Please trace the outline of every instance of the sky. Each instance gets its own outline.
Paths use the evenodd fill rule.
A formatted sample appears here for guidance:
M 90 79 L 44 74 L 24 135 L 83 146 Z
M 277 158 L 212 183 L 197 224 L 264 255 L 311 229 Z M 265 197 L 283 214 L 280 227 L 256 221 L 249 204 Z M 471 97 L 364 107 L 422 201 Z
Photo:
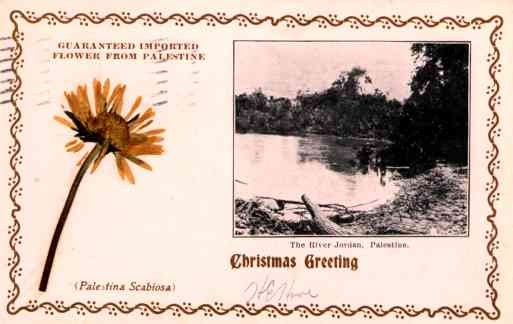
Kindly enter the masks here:
M 367 92 L 377 88 L 388 94 L 389 98 L 394 98 L 401 101 L 408 97 L 410 93 L 408 85 L 415 67 L 414 60 L 410 52 L 411 43 L 403 42 L 258 42 L 235 42 L 235 94 L 250 93 L 256 89 L 261 88 L 264 94 L 271 96 L 294 98 L 299 90 L 312 92 L 326 90 L 342 71 L 347 71 L 356 66 L 366 69 L 372 80 L 370 87 L 364 88 Z

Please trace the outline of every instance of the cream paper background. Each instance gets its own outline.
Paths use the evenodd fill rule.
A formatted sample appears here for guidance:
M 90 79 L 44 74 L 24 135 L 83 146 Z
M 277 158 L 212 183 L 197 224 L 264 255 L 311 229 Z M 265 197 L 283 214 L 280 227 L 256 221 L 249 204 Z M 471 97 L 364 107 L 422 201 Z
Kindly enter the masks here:
M 107 22 L 96 26 L 28 24 L 19 19 L 20 28 L 25 34 L 23 49 L 24 68 L 20 72 L 24 99 L 20 104 L 24 129 L 19 138 L 22 145 L 23 164 L 19 168 L 23 186 L 22 209 L 18 214 L 23 242 L 18 248 L 23 272 L 18 281 L 22 291 L 16 305 L 24 305 L 30 299 L 71 302 L 93 300 L 98 304 L 123 300 L 131 305 L 141 302 L 157 301 L 162 304 L 190 302 L 194 305 L 221 302 L 226 306 L 246 302 L 242 291 L 253 280 L 262 281 L 268 275 L 279 281 L 296 280 L 296 288 L 311 288 L 320 294 L 316 300 L 300 299 L 288 305 L 317 303 L 321 307 L 333 304 L 369 305 L 382 304 L 386 309 L 393 305 L 435 308 L 462 304 L 463 309 L 479 306 L 492 311 L 485 293 L 486 285 L 484 268 L 489 259 L 485 249 L 486 216 L 490 211 L 486 201 L 485 183 L 490 180 L 486 168 L 485 151 L 490 148 L 487 138 L 486 118 L 490 117 L 485 92 L 490 82 L 486 58 L 491 49 L 488 37 L 495 24 L 486 24 L 481 30 L 433 28 L 416 29 L 412 26 L 385 30 L 378 26 L 356 30 L 346 27 L 330 28 L 272 26 L 268 23 L 242 28 L 235 23 L 210 27 L 204 23 L 176 27 L 171 23 L 146 27 L 142 23 L 112 27 Z M 233 127 L 233 39 L 292 40 L 432 40 L 471 41 L 471 81 L 470 238 L 302 238 L 294 241 L 343 242 L 398 241 L 409 243 L 410 249 L 318 249 L 290 249 L 290 238 L 232 238 Z M 502 135 L 498 141 L 503 172 L 499 173 L 501 201 L 497 203 L 500 248 L 497 252 L 501 281 L 497 284 L 502 323 L 511 318 L 511 229 L 510 154 L 507 143 L 511 143 L 511 65 L 511 2 L 493 1 L 473 7 L 466 2 L 432 2 L 421 3 L 360 1 L 356 4 L 336 4 L 326 1 L 288 3 L 264 1 L 250 5 L 227 1 L 213 4 L 166 2 L 89 2 L 82 4 L 1 1 L 0 6 L 2 36 L 13 29 L 7 17 L 12 9 L 30 9 L 38 14 L 66 9 L 68 13 L 96 11 L 101 13 L 128 11 L 134 16 L 140 12 L 194 12 L 196 16 L 206 13 L 226 12 L 227 16 L 238 13 L 256 12 L 260 16 L 305 13 L 307 17 L 336 12 L 340 17 L 364 13 L 373 16 L 399 14 L 403 17 L 430 14 L 435 18 L 458 15 L 488 17 L 498 13 L 504 17 L 503 40 L 498 42 L 503 70 L 499 75 L 502 103 L 499 107 Z M 60 242 L 47 293 L 39 293 L 37 289 L 50 238 L 76 170 L 74 165 L 81 156 L 65 152 L 63 147 L 72 133 L 51 119 L 64 103 L 63 91 L 85 82 L 90 83 L 94 77 L 128 84 L 124 102 L 130 103 L 138 95 L 144 96 L 143 107 L 161 99 L 169 102 L 156 108 L 155 127 L 165 127 L 165 154 L 147 159 L 154 169 L 152 173 L 135 167 L 136 186 L 119 181 L 112 157 L 106 158 L 96 173 L 85 177 L 73 206 Z M 184 61 L 155 64 L 141 61 L 99 62 L 55 60 L 45 63 L 46 57 L 62 40 L 149 41 L 159 39 L 197 42 L 208 59 L 192 64 Z M 42 311 L 8 316 L 3 308 L 0 323 L 48 323 L 74 321 L 87 323 L 116 322 L 128 323 L 149 320 L 139 314 L 109 316 L 105 311 L 97 315 L 76 316 L 73 311 L 48 317 Z M 175 282 L 176 293 L 127 293 L 74 291 L 73 284 L 78 280 L 123 282 L 136 281 Z M 297 256 L 298 264 L 294 270 L 266 269 L 230 270 L 229 259 L 233 253 Z M 9 175 L 7 148 L 12 142 L 7 130 L 9 106 L 3 106 L 0 113 L 3 133 L 0 137 L 1 156 L 0 201 L 5 228 L 10 224 L 11 205 L 6 185 Z M 341 254 L 359 257 L 359 271 L 306 269 L 301 262 L 307 253 L 329 256 Z M 3 260 L 10 256 L 5 229 L 1 234 Z M 5 291 L 9 290 L 8 269 L 4 261 L 1 281 Z M 181 318 L 181 322 L 198 321 L 204 318 L 201 313 Z M 166 314 L 149 316 L 154 321 L 178 320 Z M 267 321 L 267 315 L 245 318 L 247 322 Z M 209 319 L 223 321 L 239 319 L 232 314 Z M 414 321 L 440 322 L 442 317 L 431 319 L 424 315 Z M 162 88 L 169 91 L 155 101 L 152 95 Z M 390 323 L 396 318 L 392 315 L 372 320 Z M 277 319 L 296 322 L 303 319 L 294 315 Z M 155 88 L 156 80 L 169 79 L 167 84 Z M 364 321 L 362 314 L 343 320 Z M 45 99 L 52 100 L 50 105 L 36 106 Z M 325 321 L 332 318 L 328 315 L 315 320 Z M 472 321 L 471 316 L 454 321 Z M 159 70 L 167 70 L 168 74 L 154 74 Z

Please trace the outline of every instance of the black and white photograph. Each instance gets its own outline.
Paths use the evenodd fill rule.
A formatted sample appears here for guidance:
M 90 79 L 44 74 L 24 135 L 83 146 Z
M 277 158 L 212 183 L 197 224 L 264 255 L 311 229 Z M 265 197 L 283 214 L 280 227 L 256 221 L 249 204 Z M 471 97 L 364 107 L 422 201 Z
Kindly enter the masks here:
M 234 41 L 234 204 L 233 237 L 316 236 L 404 236 L 437 237 L 468 236 L 469 220 L 468 193 L 469 189 L 470 43 L 463 42 L 351 41 Z

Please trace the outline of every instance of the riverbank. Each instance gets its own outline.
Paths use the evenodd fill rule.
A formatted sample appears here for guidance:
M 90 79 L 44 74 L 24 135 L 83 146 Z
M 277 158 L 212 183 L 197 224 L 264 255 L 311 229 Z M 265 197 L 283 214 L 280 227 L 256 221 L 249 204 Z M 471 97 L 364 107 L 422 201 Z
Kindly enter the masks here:
M 271 131 L 265 132 L 247 131 L 243 132 L 239 131 L 236 131 L 235 135 L 265 135 L 288 136 L 295 136 L 300 137 L 313 136 L 317 136 L 330 137 L 339 140 L 350 140 L 366 142 L 375 143 L 391 144 L 394 143 L 390 140 L 385 138 L 372 137 L 358 136 L 342 136 L 335 134 L 329 134 L 314 132 L 305 132 L 307 131 L 299 132 L 285 132 Z
M 435 168 L 415 177 L 402 180 L 400 189 L 393 198 L 381 205 L 366 211 L 360 211 L 350 208 L 346 209 L 339 206 L 323 206 L 320 211 L 340 227 L 341 231 L 349 236 L 354 235 L 421 235 L 444 236 L 466 235 L 468 228 L 468 187 L 467 168 L 454 168 L 445 166 Z M 296 204 L 288 204 L 278 199 L 239 199 L 235 199 L 235 235 L 320 235 L 327 234 L 321 232 L 304 206 Z

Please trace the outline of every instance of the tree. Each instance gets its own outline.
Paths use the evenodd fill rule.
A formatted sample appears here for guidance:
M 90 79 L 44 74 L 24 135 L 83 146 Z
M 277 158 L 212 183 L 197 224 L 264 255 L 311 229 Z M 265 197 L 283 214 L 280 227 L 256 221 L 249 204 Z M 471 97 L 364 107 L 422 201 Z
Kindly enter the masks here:
M 418 163 L 432 164 L 437 160 L 463 163 L 467 163 L 468 111 L 468 67 L 469 49 L 467 44 L 443 44 L 417 43 L 412 45 L 411 50 L 417 64 L 415 71 L 410 84 L 411 96 L 405 101 L 403 114 L 400 119 L 399 126 L 393 133 L 392 139 L 395 143 L 395 156 L 400 156 L 403 163 L 413 164 Z
M 257 90 L 250 94 L 238 94 L 235 99 L 236 119 L 236 132 L 278 133 L 283 134 L 314 133 L 328 135 L 360 137 L 371 137 L 386 138 L 390 135 L 391 125 L 395 125 L 394 121 L 400 113 L 400 103 L 395 100 L 389 100 L 381 90 L 377 89 L 371 93 L 365 93 L 363 89 L 364 85 L 373 83 L 365 68 L 355 67 L 348 71 L 342 71 L 334 82 L 327 89 L 318 92 L 298 91 L 294 101 L 287 98 L 275 98 L 271 96 L 266 96 L 261 90 Z

